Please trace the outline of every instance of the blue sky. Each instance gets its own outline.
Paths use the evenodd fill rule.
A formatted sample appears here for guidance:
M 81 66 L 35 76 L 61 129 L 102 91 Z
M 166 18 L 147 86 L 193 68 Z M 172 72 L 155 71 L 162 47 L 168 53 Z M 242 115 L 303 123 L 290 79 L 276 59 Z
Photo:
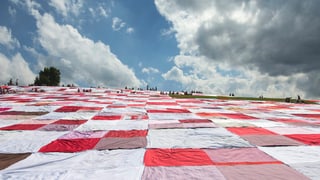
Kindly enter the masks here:
M 12 38 L 18 40 L 20 46 L 13 49 L 2 47 L 0 52 L 9 57 L 19 53 L 29 65 L 31 70 L 36 73 L 40 70 L 35 56 L 25 48 L 34 48 L 34 50 L 46 56 L 48 52 L 35 40 L 37 37 L 37 21 L 28 8 L 28 3 L 36 3 L 36 8 L 41 14 L 48 13 L 53 17 L 55 22 L 62 25 L 68 24 L 77 29 L 82 36 L 90 39 L 95 42 L 101 42 L 109 46 L 113 54 L 124 64 L 134 71 L 137 78 L 143 82 L 139 86 L 144 88 L 147 83 L 151 86 L 164 86 L 164 81 L 161 76 L 161 72 L 168 71 L 173 64 L 169 59 L 173 56 L 179 53 L 176 41 L 173 35 L 162 34 L 170 28 L 170 23 L 164 17 L 160 15 L 152 1 L 146 0 L 142 0 L 137 3 L 133 0 L 113 1 L 108 1 L 98 0 L 96 1 L 68 1 L 76 7 L 80 7 L 72 9 L 72 5 L 68 5 L 67 1 L 63 4 L 66 9 L 59 9 L 59 6 L 54 4 L 54 1 L 6 1 L 2 2 L 1 11 L 1 17 L 0 25 L 7 28 L 10 32 Z M 69 81 L 64 83 L 74 83 L 83 86 L 96 86 L 87 81 L 78 81 L 74 78 L 74 82 Z M 8 79 L 1 79 L 4 84 Z M 62 79 L 65 72 L 62 71 Z M 103 85 L 108 86 L 107 82 Z
M 300 1 L 301 0 L 284 1 L 272 0 L 268 1 L 242 0 L 227 1 L 211 0 L 99 0 L 92 1 L 77 0 L 3 0 L 0 7 L 0 84 L 6 84 L 10 78 L 19 79 L 20 85 L 32 83 L 39 71 L 47 66 L 54 66 L 61 70 L 62 84 L 75 84 L 80 86 L 129 87 L 136 87 L 156 86 L 162 90 L 197 90 L 212 94 L 227 95 L 232 92 L 240 96 L 296 97 L 298 93 L 304 97 L 318 98 L 320 94 L 318 88 L 320 84 L 320 76 L 318 70 L 320 66 L 320 17 L 316 0 Z

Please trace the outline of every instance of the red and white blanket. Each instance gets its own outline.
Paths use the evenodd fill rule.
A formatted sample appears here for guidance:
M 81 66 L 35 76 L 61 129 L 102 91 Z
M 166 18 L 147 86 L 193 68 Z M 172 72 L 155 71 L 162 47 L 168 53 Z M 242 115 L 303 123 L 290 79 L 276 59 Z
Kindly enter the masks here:
M 107 89 L 94 89 L 90 92 L 80 93 L 75 88 L 45 87 L 43 92 L 33 92 L 27 87 L 21 88 L 17 94 L 6 94 L 0 96 L 0 179 L 160 179 L 318 179 L 320 175 L 320 106 L 316 104 L 298 104 L 275 102 L 240 101 L 211 99 L 174 99 L 155 91 L 126 91 Z

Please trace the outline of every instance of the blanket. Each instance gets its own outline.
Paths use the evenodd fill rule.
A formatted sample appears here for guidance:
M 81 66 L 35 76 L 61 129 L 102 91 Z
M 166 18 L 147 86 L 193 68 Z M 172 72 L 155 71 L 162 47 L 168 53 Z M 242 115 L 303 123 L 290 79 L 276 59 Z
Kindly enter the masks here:
M 31 92 L 29 87 L 19 87 L 17 94 L 4 94 L 0 96 L 0 179 L 184 179 L 318 179 L 320 175 L 320 108 L 319 104 L 299 104 L 282 102 L 225 100 L 201 98 L 197 99 L 174 99 L 157 91 L 93 88 L 91 92 L 77 92 L 77 88 L 62 87 L 40 87 L 45 92 Z

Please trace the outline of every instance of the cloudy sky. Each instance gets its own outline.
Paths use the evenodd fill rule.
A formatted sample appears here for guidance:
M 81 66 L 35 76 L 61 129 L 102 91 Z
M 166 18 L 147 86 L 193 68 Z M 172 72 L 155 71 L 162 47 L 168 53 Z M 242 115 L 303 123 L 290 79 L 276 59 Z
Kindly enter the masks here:
M 19 80 L 19 84 L 30 84 L 41 69 L 47 66 L 54 66 L 61 70 L 62 84 L 75 84 L 80 86 L 135 87 L 157 86 L 161 90 L 197 90 L 212 94 L 225 95 L 232 93 L 239 96 L 295 97 L 299 94 L 304 97 L 320 98 L 320 6 L 318 0 L 242 0 L 97 0 L 93 1 L 79 0 L 3 0 L 0 7 L 0 84 L 7 83 L 10 78 Z

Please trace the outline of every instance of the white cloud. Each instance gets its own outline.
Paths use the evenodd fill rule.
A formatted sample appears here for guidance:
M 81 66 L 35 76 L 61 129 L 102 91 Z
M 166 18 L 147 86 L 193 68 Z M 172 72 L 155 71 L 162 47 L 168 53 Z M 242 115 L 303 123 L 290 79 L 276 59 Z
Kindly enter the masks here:
M 98 9 L 100 16 L 102 16 L 106 18 L 107 16 L 108 18 L 109 11 L 107 9 L 100 5 L 98 8 Z
M 134 32 L 134 28 L 130 27 L 126 29 L 126 31 L 129 35 L 130 34 Z
M 46 55 L 40 53 L 33 48 L 25 47 L 23 48 L 35 56 L 38 62 L 38 70 L 42 69 L 46 66 L 54 66 L 61 70 L 61 82 L 70 84 L 72 83 L 93 86 L 122 87 L 126 86 L 139 87 L 141 84 L 140 80 L 136 77 L 132 69 L 122 63 L 111 51 L 109 46 L 99 41 L 96 42 L 81 35 L 77 29 L 70 25 L 59 25 L 54 19 L 52 15 L 46 13 L 42 14 L 38 10 L 42 8 L 40 5 L 31 0 L 27 0 L 16 3 L 27 8 L 29 13 L 36 19 L 37 33 L 36 41 L 37 41 L 47 53 Z M 58 1 L 51 1 L 62 14 L 64 14 L 64 7 L 66 7 L 67 14 L 69 14 L 69 10 L 75 15 L 79 12 L 82 2 L 83 1 L 64 1 L 60 6 Z M 17 64 L 23 64 L 19 60 Z M 73 3 L 69 8 L 69 3 Z M 28 67 L 26 63 L 23 67 Z M 16 58 L 12 60 L 19 59 L 20 58 Z
M 64 16 L 67 16 L 67 5 L 65 1 L 63 0 L 51 0 L 49 3 L 50 5 L 56 9 L 56 11 L 57 11 Z
M 165 72 L 162 76 L 167 80 L 172 80 L 177 81 L 185 85 L 190 83 L 193 80 L 189 78 L 190 77 L 184 75 L 183 71 L 179 68 L 175 66 L 173 68 L 166 73 Z
M 21 1 L 18 0 L 10 0 L 11 3 L 17 4 Z
M 36 16 L 40 13 L 36 10 L 41 8 L 41 5 L 35 1 L 33 0 L 10 0 L 10 2 L 16 5 L 20 6 L 24 8 L 26 8 L 27 12 L 34 16 Z
M 40 59 L 39 63 L 48 66 L 54 65 L 62 71 L 62 81 L 71 83 L 75 81 L 79 83 L 84 82 L 87 84 L 94 85 L 119 87 L 128 86 L 139 86 L 140 82 L 135 75 L 132 69 L 129 68 L 120 61 L 111 51 L 108 45 L 101 42 L 95 42 L 83 36 L 71 25 L 61 25 L 55 22 L 54 18 L 48 14 L 37 17 L 36 15 L 40 45 L 48 52 L 49 57 L 45 59 Z
M 11 17 L 15 17 L 17 12 L 16 13 L 16 9 L 11 7 L 12 6 L 9 6 L 8 11 Z
M 81 9 L 83 6 L 83 0 L 51 0 L 49 3 L 50 6 L 54 7 L 56 11 L 65 17 L 66 17 L 70 14 L 75 15 L 73 16 L 78 16 L 80 13 Z
M 133 27 L 129 27 L 126 22 L 125 22 L 121 19 L 118 17 L 113 17 L 112 22 L 112 29 L 115 31 L 119 31 L 124 28 L 127 29 L 124 31 L 128 34 L 132 34 L 134 32 L 134 28 Z
M 162 36 L 169 36 L 173 34 L 175 32 L 173 28 L 172 27 L 168 29 L 162 29 L 160 32 Z
M 12 38 L 11 30 L 4 26 L 0 26 L 0 44 L 1 44 L 5 46 L 10 49 L 13 49 L 15 47 L 20 47 L 20 44 L 18 40 L 13 37 Z
M 94 9 L 91 7 L 88 8 L 88 9 L 92 16 L 95 17 L 96 17 L 96 13 Z
M 13 82 L 14 81 L 18 78 L 19 85 L 25 85 L 32 84 L 34 80 L 36 75 L 31 71 L 28 64 L 21 55 L 22 54 L 18 53 L 11 58 L 13 59 L 10 59 L 1 53 L 0 54 L 0 65 L 1 63 L 0 70 L 0 84 L 4 84 L 8 82 L 12 77 Z
M 114 31 L 118 31 L 122 29 L 124 26 L 125 28 L 126 23 L 122 21 L 123 20 L 117 17 L 114 17 L 112 20 L 112 27 Z
M 149 68 L 144 68 L 142 69 L 142 73 L 150 74 L 153 73 L 157 73 L 161 72 L 157 69 L 152 67 L 147 67 Z
M 171 31 L 176 32 L 175 36 L 178 42 L 178 47 L 180 48 L 181 54 L 195 54 L 198 47 L 196 43 L 194 43 L 196 37 L 196 33 L 199 27 L 204 20 L 203 18 L 193 14 L 195 13 L 188 9 L 183 9 L 185 10 L 180 9 L 175 1 L 154 0 L 158 10 L 166 19 L 172 23 L 172 30 L 167 31 L 167 35 Z M 209 0 L 205 0 L 196 3 L 203 4 L 207 3 L 208 7 L 211 4 Z M 209 15 L 205 18 L 209 18 L 211 13 L 203 12 L 203 13 Z M 161 34 L 166 34 L 165 31 Z M 187 2 L 192 2 L 191 0 Z
M 110 13 L 111 13 L 111 10 L 107 8 L 106 8 L 104 4 L 100 4 L 100 5 L 97 6 L 99 7 L 89 7 L 88 9 L 91 14 L 92 15 L 94 19 L 99 20 L 102 18 L 108 18 Z
M 249 71 L 244 68 L 238 68 L 238 75 L 233 75 L 234 70 L 227 66 L 208 61 L 205 57 L 199 57 L 179 55 L 175 57 L 174 61 L 176 65 L 167 72 L 162 74 L 162 77 L 166 80 L 172 80 L 181 83 L 186 90 L 198 90 L 207 93 L 211 93 L 219 95 L 227 95 L 230 93 L 235 93 L 236 95 L 249 96 L 253 96 L 257 97 L 263 95 L 266 97 L 285 97 L 289 96 L 294 97 L 298 94 L 303 94 L 303 92 L 297 88 L 294 82 L 298 80 L 303 80 L 306 78 L 305 74 L 297 74 L 291 77 L 283 76 L 277 78 L 273 78 L 266 75 L 262 75 L 256 70 Z M 282 91 L 278 89 L 286 89 L 286 91 Z

